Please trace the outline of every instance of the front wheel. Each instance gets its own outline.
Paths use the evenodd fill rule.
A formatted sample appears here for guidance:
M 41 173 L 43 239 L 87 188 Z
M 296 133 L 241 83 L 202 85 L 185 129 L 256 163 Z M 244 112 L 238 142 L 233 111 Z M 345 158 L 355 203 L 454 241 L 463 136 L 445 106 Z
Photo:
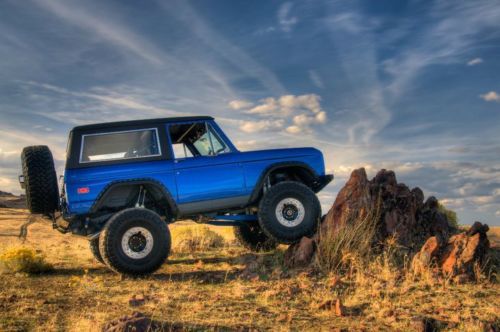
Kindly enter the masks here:
M 110 268 L 119 273 L 133 275 L 142 275 L 154 272 L 164 263 L 168 256 L 171 246 L 171 238 L 169 230 L 165 222 L 155 212 L 141 208 L 128 208 L 117 213 L 109 219 L 100 235 L 99 245 L 101 254 L 104 261 Z
M 313 235 L 318 225 L 321 214 L 321 209 L 319 201 L 314 192 L 308 187 L 302 183 L 290 181 L 284 181 L 275 185 L 268 190 L 260 201 L 258 214 L 259 218 L 259 223 L 263 231 L 272 238 L 281 243 L 290 244 L 299 241 L 302 237 Z

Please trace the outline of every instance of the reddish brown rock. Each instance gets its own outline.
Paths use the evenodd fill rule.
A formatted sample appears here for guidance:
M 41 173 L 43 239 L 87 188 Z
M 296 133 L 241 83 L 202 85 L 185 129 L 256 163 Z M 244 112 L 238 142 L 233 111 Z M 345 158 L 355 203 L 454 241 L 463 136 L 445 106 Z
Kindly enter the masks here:
M 315 243 L 313 239 L 307 237 L 303 237 L 297 245 L 289 247 L 285 254 L 284 260 L 286 265 L 290 267 L 303 267 L 308 265 L 311 261 L 315 251 Z
M 452 236 L 443 249 L 438 261 L 442 269 L 443 273 L 454 276 L 464 274 L 472 276 L 475 262 L 482 263 L 489 248 L 489 241 L 486 234 L 489 229 L 489 227 L 478 222 L 475 222 L 471 229 L 465 232 Z
M 352 224 L 357 221 L 369 218 L 376 218 L 376 235 L 373 243 L 380 243 L 389 237 L 394 237 L 397 244 L 411 251 L 418 250 L 428 237 L 435 236 L 445 241 L 453 231 L 449 224 L 446 216 L 438 210 L 438 202 L 436 198 L 430 196 L 424 204 L 424 193 L 418 188 L 411 189 L 402 183 L 398 183 L 394 171 L 381 169 L 372 180 L 368 180 L 364 167 L 353 171 L 345 186 L 340 190 L 333 205 L 323 219 L 319 233 L 312 238 L 317 244 L 323 236 L 337 232 L 340 227 Z M 286 256 L 286 263 L 293 267 L 296 262 L 305 265 L 307 256 L 302 253 L 311 253 L 311 247 L 317 247 L 307 241 L 301 241 L 300 243 L 290 246 Z M 310 262 L 314 255 L 310 255 L 309 262 Z
M 412 263 L 413 269 L 416 273 L 420 273 L 424 271 L 430 267 L 433 259 L 437 255 L 442 244 L 440 242 L 438 237 L 434 236 L 428 239 L 424 244 L 419 252 L 415 255 Z
M 414 270 L 418 273 L 430 266 L 433 261 L 442 273 L 447 276 L 453 277 L 457 282 L 462 283 L 474 279 L 474 264 L 483 262 L 486 254 L 489 248 L 489 241 L 486 234 L 489 229 L 488 225 L 476 222 L 468 231 L 452 236 L 445 242 L 441 241 L 436 237 L 429 238 L 422 248 L 415 256 L 412 263 Z

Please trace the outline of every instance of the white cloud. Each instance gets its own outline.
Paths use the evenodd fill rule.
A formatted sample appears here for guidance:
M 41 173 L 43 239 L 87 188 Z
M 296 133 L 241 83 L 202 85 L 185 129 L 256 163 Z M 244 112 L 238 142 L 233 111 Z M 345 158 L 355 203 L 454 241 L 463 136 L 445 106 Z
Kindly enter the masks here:
M 259 142 L 256 140 L 239 140 L 234 142 L 235 146 L 240 150 L 246 151 L 250 150 L 254 150 L 259 146 Z
M 247 133 L 252 133 L 269 130 L 274 129 L 280 129 L 284 126 L 284 121 L 282 120 L 261 120 L 259 121 L 242 121 L 240 126 L 239 128 L 243 131 Z
M 275 98 L 270 97 L 261 100 L 259 105 L 254 107 L 247 111 L 247 113 L 252 114 L 256 114 L 269 115 L 277 111 L 278 107 L 278 104 Z
M 500 217 L 500 210 L 498 210 L 495 212 L 495 216 L 496 216 Z
M 480 95 L 480 99 L 481 98 L 486 101 L 495 101 L 500 102 L 500 96 L 497 92 L 493 91 L 491 91 L 485 94 Z
M 293 126 L 290 126 L 286 128 L 286 132 L 290 133 L 291 134 L 297 134 L 301 132 L 302 131 L 301 127 L 300 127 L 296 125 L 291 125 Z
M 481 58 L 474 58 L 467 62 L 468 67 L 469 66 L 472 66 L 477 65 L 483 62 L 483 59 Z
M 253 105 L 251 102 L 244 100 L 232 100 L 234 101 L 230 101 L 228 105 L 230 108 L 234 110 L 238 110 L 251 107 Z
M 289 2 L 284 2 L 280 7 L 278 11 L 278 18 L 279 24 L 281 28 L 284 32 L 290 32 L 292 28 L 298 21 L 298 19 L 294 16 L 290 16 L 290 12 L 292 8 L 293 4 Z
M 232 108 L 240 110 L 247 114 L 256 115 L 263 118 L 267 118 L 267 121 L 246 121 L 240 128 L 247 132 L 254 132 L 280 128 L 286 128 L 284 131 L 290 134 L 296 134 L 310 131 L 310 126 L 327 123 L 327 113 L 321 109 L 321 97 L 315 94 L 305 94 L 303 95 L 284 95 L 278 98 L 270 97 L 262 99 L 254 107 L 252 103 L 247 101 L 235 100 L 229 103 Z M 279 122 L 282 126 L 271 125 Z

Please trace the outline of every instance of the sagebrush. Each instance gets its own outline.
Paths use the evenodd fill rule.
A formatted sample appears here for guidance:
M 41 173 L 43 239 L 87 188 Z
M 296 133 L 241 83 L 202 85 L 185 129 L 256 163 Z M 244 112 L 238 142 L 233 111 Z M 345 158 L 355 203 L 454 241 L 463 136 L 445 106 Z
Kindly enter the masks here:
M 24 247 L 12 247 L 3 252 L 0 256 L 0 267 L 3 272 L 22 273 L 34 274 L 47 272 L 53 269 L 52 265 L 48 263 L 43 255 L 30 248 Z

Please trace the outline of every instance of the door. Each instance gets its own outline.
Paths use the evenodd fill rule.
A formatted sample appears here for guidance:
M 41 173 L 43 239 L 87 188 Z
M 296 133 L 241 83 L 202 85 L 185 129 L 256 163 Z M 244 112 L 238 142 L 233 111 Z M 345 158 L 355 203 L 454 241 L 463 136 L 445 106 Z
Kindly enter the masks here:
M 243 169 L 238 160 L 239 151 L 234 151 L 221 137 L 216 130 L 209 122 L 201 121 L 168 124 L 169 137 L 174 158 L 174 170 L 177 189 L 177 200 L 181 214 L 186 215 L 242 206 L 248 201 L 248 196 L 244 194 L 245 188 Z

